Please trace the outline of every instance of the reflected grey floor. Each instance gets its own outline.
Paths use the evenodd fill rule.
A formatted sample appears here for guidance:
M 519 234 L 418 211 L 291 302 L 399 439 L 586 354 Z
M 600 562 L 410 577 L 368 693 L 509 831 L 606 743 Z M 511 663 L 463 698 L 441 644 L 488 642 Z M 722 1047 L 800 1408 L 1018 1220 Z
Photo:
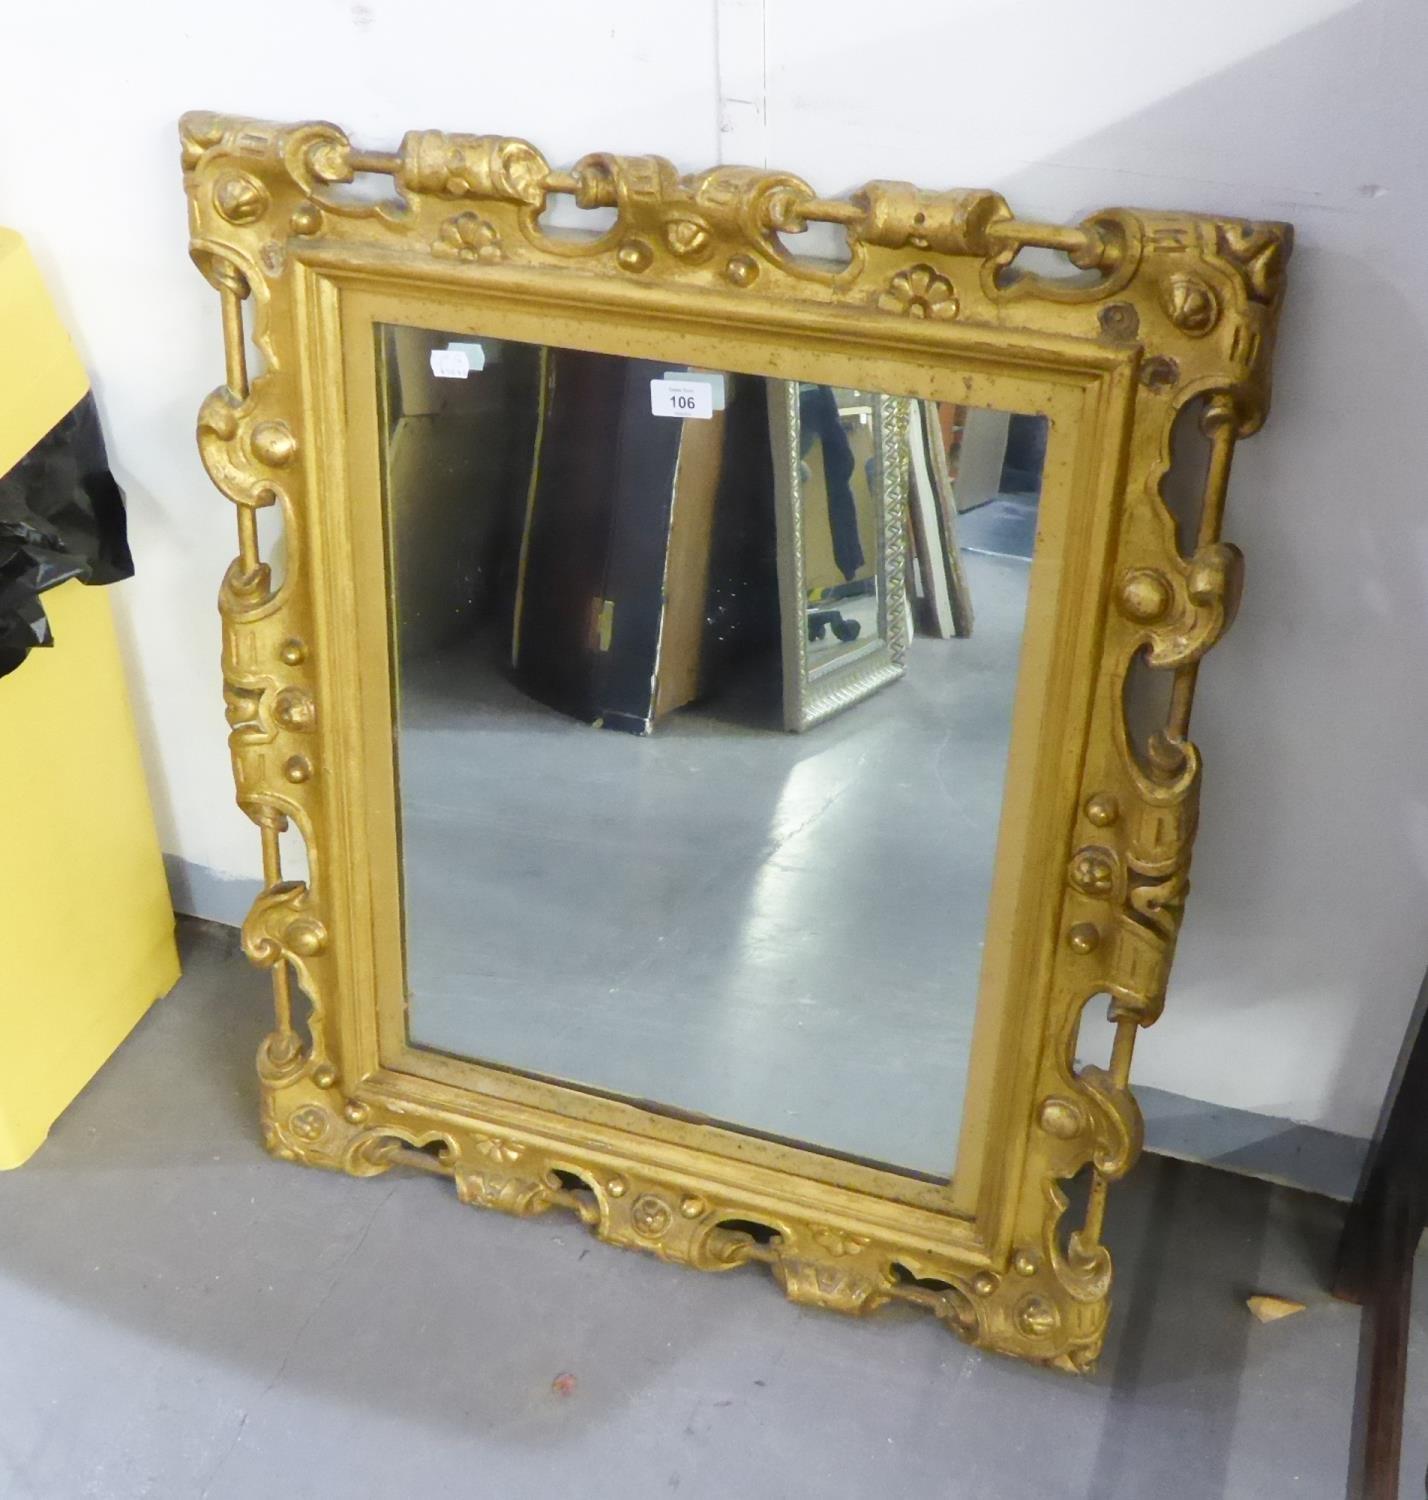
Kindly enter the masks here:
M 470 647 L 403 665 L 400 753 L 411 1037 L 419 1044 L 577 1082 L 945 1178 L 955 1158 L 1026 592 L 1027 565 L 1014 559 L 967 557 L 977 624 L 970 640 L 914 640 L 906 678 L 800 737 L 778 731 L 776 710 L 751 732 L 757 704 L 715 704 L 670 715 L 649 738 L 592 729 L 540 707 L 505 682 Z
M 869 1500 L 1147 1500 L 1337 1500 L 1344 1492 L 1359 1315 L 1321 1291 L 1342 1210 L 1324 1199 L 1151 1157 L 1112 1196 L 1107 1230 L 1119 1277 L 1110 1339 L 1098 1374 L 1078 1380 L 969 1350 L 924 1314 L 889 1310 L 862 1321 L 793 1306 L 760 1267 L 707 1276 L 599 1244 L 561 1212 L 527 1222 L 461 1206 L 449 1184 L 416 1174 L 357 1180 L 273 1162 L 259 1148 L 253 1054 L 272 1017 L 267 978 L 246 966 L 232 932 L 189 925 L 182 935 L 186 978 L 146 1019 L 26 1167 L 0 1175 L 0 1492 L 8 1500 L 383 1500 L 387 1499 L 616 1500 L 635 1494 L 690 1500 Z M 1403 1494 L 1420 1496 L 1428 1443 L 1428 1315 L 1413 1318 Z M 1305 1299 L 1308 1312 L 1261 1328 L 1242 1305 L 1252 1289 Z M 576 1377 L 569 1396 L 551 1390 L 561 1373 Z
M 1016 495 L 1004 494 L 959 515 L 957 522 L 958 539 L 962 547 L 976 552 L 1029 559 L 1033 555 L 1038 506 L 1035 494 Z

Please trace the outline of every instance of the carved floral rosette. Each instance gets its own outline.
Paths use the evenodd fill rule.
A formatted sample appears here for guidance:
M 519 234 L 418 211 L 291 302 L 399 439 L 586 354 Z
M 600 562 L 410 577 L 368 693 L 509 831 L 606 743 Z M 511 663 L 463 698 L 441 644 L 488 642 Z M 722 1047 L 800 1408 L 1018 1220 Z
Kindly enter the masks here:
M 267 885 L 244 928 L 245 951 L 274 972 L 278 1024 L 260 1053 L 264 1140 L 278 1157 L 368 1176 L 402 1162 L 452 1176 L 462 1200 L 519 1214 L 573 1210 L 603 1239 L 711 1271 L 762 1260 L 796 1301 L 862 1314 L 897 1299 L 924 1306 L 965 1339 L 1073 1370 L 1090 1366 L 1104 1337 L 1111 1267 L 1099 1235 L 1104 1186 L 1128 1170 L 1140 1146 L 1140 1117 L 1126 1082 L 1134 1031 L 1158 1016 L 1182 911 L 1198 804 L 1200 760 L 1186 733 L 1196 665 L 1233 620 L 1242 563 L 1218 535 L 1231 448 L 1265 419 L 1273 341 L 1291 235 L 1287 225 L 1115 209 L 1070 229 L 1020 220 L 990 191 L 925 192 L 902 182 L 873 182 L 844 200 L 824 200 L 792 175 L 730 166 L 684 176 L 665 160 L 592 154 L 560 173 L 523 140 L 410 132 L 395 153 L 359 153 L 332 124 L 283 125 L 195 113 L 180 128 L 193 257 L 223 299 L 227 381 L 202 403 L 197 438 L 209 475 L 239 511 L 239 555 L 221 584 L 224 690 L 238 803 L 261 830 Z M 1067 858 L 1045 1037 L 1006 1256 L 985 1267 L 889 1233 L 881 1218 L 819 1217 L 704 1174 L 658 1173 L 541 1134 L 416 1110 L 343 1080 L 343 1039 L 333 1021 L 335 916 L 326 906 L 327 832 L 336 814 L 327 785 L 309 570 L 315 521 L 306 508 L 315 470 L 305 448 L 292 265 L 308 248 L 428 264 L 461 286 L 511 267 L 744 298 L 910 328 L 913 323 L 1077 341 L 1125 354 L 1137 377 L 1089 743 L 1074 804 L 1065 806 Z M 1197 538 L 1185 553 L 1162 495 L 1176 413 L 1199 401 L 1211 453 Z M 1167 720 L 1145 746 L 1134 745 L 1125 716 L 1126 682 L 1137 669 L 1173 675 Z M 1107 998 L 1119 1038 L 1108 1070 L 1076 1066 L 1081 1010 Z M 554 192 L 617 214 L 610 229 L 581 239 L 547 230 L 541 216 Z M 849 246 L 844 264 L 802 258 L 789 245 L 811 221 L 841 225 Z M 281 582 L 258 554 L 256 511 L 277 506 L 286 525 Z M 1017 275 L 1016 255 L 1028 245 L 1064 251 L 1079 277 Z M 282 879 L 279 834 L 293 827 L 307 843 L 308 881 Z M 1068 1230 L 1063 1182 L 1090 1168 L 1093 1188 L 1084 1222 Z M 351 197 L 344 188 L 360 170 L 390 178 L 387 198 Z M 263 369 L 249 377 L 242 313 L 246 302 Z

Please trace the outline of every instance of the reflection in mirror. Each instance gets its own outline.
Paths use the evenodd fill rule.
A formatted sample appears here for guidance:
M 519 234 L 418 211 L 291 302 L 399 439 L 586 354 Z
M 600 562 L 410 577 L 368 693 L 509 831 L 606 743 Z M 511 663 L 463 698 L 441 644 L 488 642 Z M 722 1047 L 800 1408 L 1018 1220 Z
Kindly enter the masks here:
M 880 475 L 876 448 L 875 395 L 800 381 L 798 390 L 800 432 L 799 463 L 804 502 L 803 551 L 806 617 L 810 670 L 816 672 L 825 664 L 858 649 L 878 632 L 877 565 Z
M 1040 486 L 1045 422 L 874 392 L 389 325 L 378 330 L 409 1030 L 412 1043 L 943 1181 L 954 1163 L 991 884 Z
M 776 489 L 775 499 L 781 596 L 784 723 L 789 730 L 804 731 L 903 675 L 908 631 L 903 598 L 906 421 L 911 402 L 875 393 L 794 381 L 767 381 Z

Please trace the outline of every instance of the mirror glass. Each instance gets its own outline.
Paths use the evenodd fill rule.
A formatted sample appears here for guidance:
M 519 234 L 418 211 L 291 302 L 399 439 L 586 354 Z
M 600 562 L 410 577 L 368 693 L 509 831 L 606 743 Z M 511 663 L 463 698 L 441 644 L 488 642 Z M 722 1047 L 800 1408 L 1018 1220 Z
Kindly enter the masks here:
M 413 1044 L 941 1181 L 952 1176 L 983 950 L 1045 446 L 1044 419 L 919 401 L 905 396 L 385 324 L 377 332 L 409 1035 Z

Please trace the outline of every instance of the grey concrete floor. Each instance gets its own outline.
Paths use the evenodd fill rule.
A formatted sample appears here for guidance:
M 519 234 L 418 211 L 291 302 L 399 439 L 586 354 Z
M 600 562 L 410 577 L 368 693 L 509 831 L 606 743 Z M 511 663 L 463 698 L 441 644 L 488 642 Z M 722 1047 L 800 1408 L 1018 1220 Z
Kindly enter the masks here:
M 977 617 L 970 639 L 912 641 L 905 677 L 801 736 L 781 731 L 777 661 L 771 661 L 762 703 L 757 671 L 739 679 L 745 693 L 674 712 L 647 738 L 593 729 L 534 703 L 482 657 L 480 638 L 403 663 L 399 744 L 410 1027 L 415 1042 L 453 1053 L 573 1081 L 944 1178 L 955 1164 L 1029 579 L 1023 560 L 970 554 L 965 560 Z
M 1109 1232 L 1119 1276 L 1112 1334 L 1098 1374 L 1079 1380 L 969 1350 L 924 1315 L 892 1311 L 861 1322 L 790 1305 L 760 1268 L 706 1276 L 597 1243 L 565 1215 L 524 1222 L 460 1206 L 448 1184 L 419 1174 L 356 1180 L 272 1162 L 258 1145 L 252 1056 L 270 1018 L 266 978 L 247 969 L 230 930 L 191 924 L 183 932 L 186 978 L 144 1021 L 27 1166 L 0 1176 L 0 1495 L 6 1500 L 208 1500 L 492 1497 L 496 1500 L 679 1495 L 680 1500 L 966 1496 L 982 1500 L 1335 1497 L 1344 1491 L 1359 1316 L 1321 1291 L 1342 1210 L 1323 1199 L 1151 1157 L 1114 1193 Z M 1428 1329 L 1420 1313 L 1411 1350 L 1405 1494 L 1420 1494 L 1428 1446 Z M 1304 1298 L 1308 1312 L 1266 1327 L 1251 1321 L 1242 1299 L 1254 1289 Z M 551 1388 L 560 1374 L 575 1376 L 568 1395 Z

